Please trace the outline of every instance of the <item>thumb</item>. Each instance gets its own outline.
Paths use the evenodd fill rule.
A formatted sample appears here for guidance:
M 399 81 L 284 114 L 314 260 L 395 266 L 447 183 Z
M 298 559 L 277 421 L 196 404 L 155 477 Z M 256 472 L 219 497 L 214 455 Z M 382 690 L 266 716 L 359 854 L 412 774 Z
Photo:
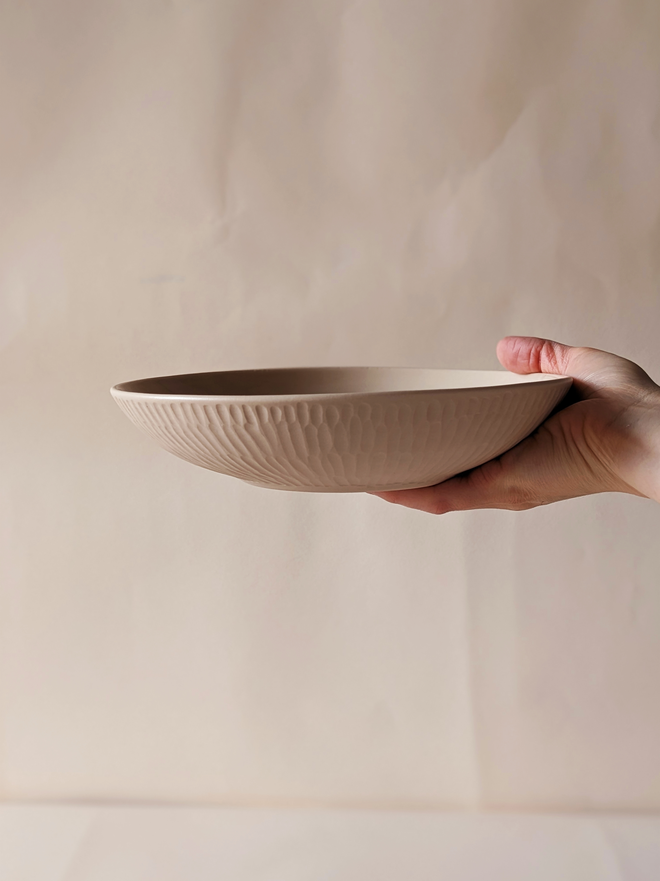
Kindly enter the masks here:
M 539 373 L 565 375 L 574 378 L 573 388 L 562 403 L 561 408 L 579 398 L 600 397 L 604 394 L 624 392 L 635 397 L 657 391 L 657 386 L 644 370 L 635 363 L 619 356 L 595 348 L 573 347 L 546 339 L 531 337 L 508 336 L 498 342 L 497 356 L 503 366 L 511 372 L 521 374 Z
M 573 347 L 550 340 L 535 337 L 507 336 L 499 342 L 497 348 L 497 356 L 502 365 L 509 371 L 520 374 L 541 373 L 569 376 L 579 380 L 588 380 L 594 371 L 594 357 L 608 354 L 597 350 Z

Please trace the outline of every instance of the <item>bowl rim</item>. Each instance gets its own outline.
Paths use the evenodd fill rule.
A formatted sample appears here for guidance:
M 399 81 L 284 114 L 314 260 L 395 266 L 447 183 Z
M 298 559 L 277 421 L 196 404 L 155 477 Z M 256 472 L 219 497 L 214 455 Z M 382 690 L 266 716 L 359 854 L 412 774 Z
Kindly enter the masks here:
M 468 391 L 490 393 L 509 387 L 528 387 L 542 382 L 570 386 L 574 378 L 565 375 L 542 373 L 518 374 L 505 370 L 490 370 L 455 368 L 378 366 L 335 366 L 254 368 L 211 371 L 153 376 L 121 382 L 112 386 L 110 392 L 114 399 L 137 399 L 175 402 L 180 401 L 246 403 L 283 401 L 287 402 L 318 401 L 327 401 L 331 399 L 380 398 L 402 395 L 410 396 L 448 394 Z M 251 394 L 229 394 L 146 392 L 136 390 L 129 387 L 155 380 L 180 379 L 192 377 L 234 373 L 253 374 L 277 372 L 319 372 L 329 370 L 389 370 L 418 372 L 423 371 L 443 373 L 475 373 L 516 377 L 516 381 L 476 386 L 458 386 L 450 388 L 393 389 L 298 393 Z

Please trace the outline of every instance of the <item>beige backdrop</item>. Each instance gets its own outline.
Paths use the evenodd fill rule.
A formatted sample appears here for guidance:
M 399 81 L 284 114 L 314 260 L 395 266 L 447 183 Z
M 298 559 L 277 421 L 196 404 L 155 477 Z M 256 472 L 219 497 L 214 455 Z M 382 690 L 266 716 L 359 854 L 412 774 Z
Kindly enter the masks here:
M 121 415 L 107 391 L 114 382 L 162 373 L 273 365 L 382 364 L 494 368 L 496 341 L 506 333 L 527 333 L 606 348 L 636 359 L 660 380 L 660 4 L 655 0 L 380 0 L 57 0 L 25 0 L 0 4 L 0 392 L 0 796 L 8 798 L 117 798 L 232 803 L 659 809 L 660 801 L 660 505 L 630 497 L 601 495 L 526 513 L 480 512 L 433 518 L 362 496 L 311 496 L 262 491 L 196 468 L 159 450 Z

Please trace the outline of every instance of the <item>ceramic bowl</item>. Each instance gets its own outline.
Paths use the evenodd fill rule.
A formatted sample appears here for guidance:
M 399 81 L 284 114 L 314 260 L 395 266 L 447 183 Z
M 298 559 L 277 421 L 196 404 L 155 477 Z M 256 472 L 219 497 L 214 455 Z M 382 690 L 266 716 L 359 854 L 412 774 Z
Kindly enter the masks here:
M 110 392 L 127 417 L 165 449 L 186 461 L 258 486 L 282 490 L 321 492 L 383 491 L 428 486 L 479 465 L 511 448 L 534 430 L 563 398 L 573 380 L 555 375 L 517 375 L 502 371 L 480 371 L 397 368 L 292 368 L 204 373 L 142 379 L 116 385 Z

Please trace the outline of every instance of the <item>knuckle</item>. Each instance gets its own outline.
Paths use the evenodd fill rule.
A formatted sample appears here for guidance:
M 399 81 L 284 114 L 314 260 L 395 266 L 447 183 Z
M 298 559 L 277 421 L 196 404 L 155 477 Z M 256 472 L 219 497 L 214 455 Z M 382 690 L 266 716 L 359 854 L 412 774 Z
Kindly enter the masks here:
M 532 496 L 530 492 L 520 487 L 511 487 L 507 494 L 506 501 L 506 509 L 514 511 L 524 511 L 536 507 L 538 503 Z
M 563 373 L 563 366 L 560 361 L 556 344 L 548 340 L 544 340 L 539 347 L 537 368 L 538 366 L 538 372 L 543 372 L 559 374 Z
M 436 499 L 433 503 L 429 509 L 432 514 L 436 516 L 439 516 L 443 514 L 448 513 L 454 509 L 448 504 L 446 500 Z

